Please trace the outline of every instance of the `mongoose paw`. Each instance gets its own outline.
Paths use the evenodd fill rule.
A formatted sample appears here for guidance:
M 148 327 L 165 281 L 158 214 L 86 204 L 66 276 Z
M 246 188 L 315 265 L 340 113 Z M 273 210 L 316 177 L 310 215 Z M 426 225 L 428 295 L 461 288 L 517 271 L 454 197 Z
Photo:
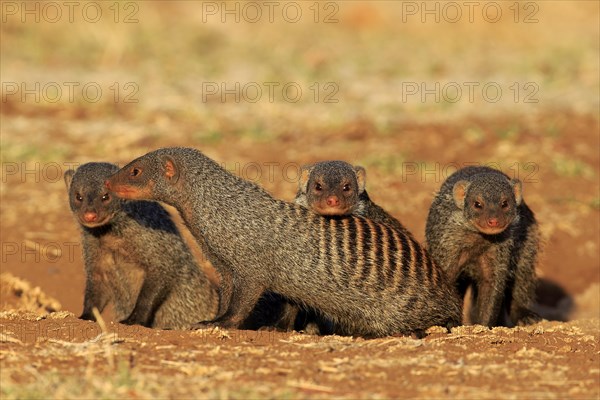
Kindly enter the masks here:
M 446 323 L 445 328 L 447 329 L 447 333 L 451 333 L 453 329 L 457 327 L 463 325 L 457 320 L 450 320 L 450 321 Z
M 312 321 L 308 322 L 304 328 L 300 332 L 305 334 L 312 335 L 322 336 L 338 334 L 336 335 L 343 335 L 343 330 L 336 328 L 333 322 L 329 320 L 324 318 L 318 317 L 316 321 Z
M 208 329 L 213 329 L 219 327 L 220 325 L 219 323 L 211 321 L 203 321 L 201 322 L 195 323 L 191 325 L 189 329 L 191 330 Z
M 84 320 L 92 321 L 96 321 L 96 319 L 92 312 L 85 312 L 85 311 L 77 318 Z
M 227 329 L 239 329 L 239 323 L 232 320 L 218 319 L 211 321 L 203 321 L 192 325 L 191 328 L 192 330 L 218 328 L 216 327 Z
M 283 332 L 288 331 L 284 328 L 282 328 L 275 326 L 267 325 L 263 325 L 257 329 L 258 331 L 271 332 Z
M 543 318 L 536 313 L 532 311 L 528 310 L 522 310 L 520 315 L 517 321 L 517 325 L 522 326 L 534 324 L 541 321 L 542 319 Z
M 409 337 L 413 339 L 421 339 L 427 336 L 427 334 L 424 330 L 420 329 L 412 331 L 402 331 L 389 335 L 392 337 Z
M 411 333 L 411 337 L 414 339 L 422 339 L 426 337 L 428 335 L 425 330 L 421 329 L 417 329 L 419 330 L 416 330 Z
M 128 325 L 137 325 L 148 326 L 142 321 L 140 321 L 140 319 L 132 315 L 129 316 L 129 317 L 124 320 L 120 321 L 121 324 Z

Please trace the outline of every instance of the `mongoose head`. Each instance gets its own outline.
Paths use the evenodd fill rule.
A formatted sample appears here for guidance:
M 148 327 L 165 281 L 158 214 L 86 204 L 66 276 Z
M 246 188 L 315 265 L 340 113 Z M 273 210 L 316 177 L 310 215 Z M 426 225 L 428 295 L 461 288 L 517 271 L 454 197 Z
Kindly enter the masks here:
M 177 193 L 177 188 L 181 182 L 180 177 L 183 163 L 177 161 L 175 154 L 179 151 L 185 158 L 185 151 L 192 151 L 192 149 L 176 148 L 166 148 L 153 151 L 132 161 L 110 177 L 105 182 L 105 187 L 116 194 L 119 198 L 141 200 L 162 200 Z
M 456 206 L 463 210 L 464 217 L 471 225 L 482 233 L 490 235 L 498 234 L 504 231 L 517 217 L 517 208 L 522 202 L 522 186 L 520 181 L 497 174 L 484 173 L 472 176 L 469 180 L 462 180 L 455 183 L 453 189 L 453 195 Z
M 354 166 L 342 161 L 326 161 L 304 166 L 301 170 L 297 198 L 305 197 L 301 203 L 318 214 L 325 215 L 349 215 L 355 211 L 359 202 L 359 196 L 365 191 L 366 173 L 364 167 Z
M 121 200 L 112 195 L 104 186 L 104 181 L 111 175 L 119 170 L 118 166 L 107 163 L 100 163 L 94 162 L 81 165 L 76 171 L 72 170 L 65 171 L 64 179 L 69 195 L 70 208 L 77 218 L 81 225 L 91 228 L 102 226 L 108 224 L 112 219 L 121 206 Z

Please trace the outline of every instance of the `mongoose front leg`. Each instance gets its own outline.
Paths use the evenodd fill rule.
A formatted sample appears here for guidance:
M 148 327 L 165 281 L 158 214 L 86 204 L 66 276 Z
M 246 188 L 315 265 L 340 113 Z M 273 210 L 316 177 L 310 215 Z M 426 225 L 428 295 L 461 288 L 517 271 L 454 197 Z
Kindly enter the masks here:
M 442 268 L 447 279 L 450 282 L 457 287 L 460 276 L 463 272 L 466 264 L 471 261 L 469 251 L 461 248 L 452 249 L 443 248 L 443 254 L 437 254 L 432 251 L 431 253 L 433 258 L 439 260 L 438 263 Z M 436 248 L 437 253 L 440 253 L 440 249 Z
M 519 243 L 519 249 L 515 253 L 519 255 L 513 263 L 515 269 L 514 276 L 514 281 L 511 288 L 509 314 L 512 324 L 519 325 L 527 325 L 539 322 L 542 318 L 529 308 L 535 300 L 535 292 L 537 281 L 535 267 L 539 237 L 537 225 L 533 224 L 524 218 L 522 224 L 528 224 L 526 239 Z
M 129 325 L 139 325 L 151 327 L 155 314 L 158 308 L 164 301 L 168 295 L 169 289 L 172 285 L 170 281 L 165 277 L 158 274 L 153 274 L 149 271 L 140 290 L 135 306 L 128 318 L 120 322 Z
M 493 267 L 500 265 L 490 260 L 488 255 L 484 255 L 479 258 L 480 264 L 480 277 L 477 283 L 478 287 L 474 306 L 474 310 L 476 314 L 473 323 L 491 327 L 497 324 L 502 306 L 505 286 L 505 279 L 506 271 L 499 271 Z
M 226 313 L 229 308 L 231 301 L 233 293 L 233 273 L 231 269 L 222 261 L 219 260 L 213 263 L 218 272 L 220 277 L 220 281 L 218 289 L 219 299 L 219 303 L 217 315 L 217 319 L 222 316 Z
M 296 320 L 300 311 L 299 307 L 286 301 L 283 305 L 282 308 L 281 314 L 275 324 L 276 328 L 286 331 L 294 330 Z
M 459 277 L 462 272 L 463 264 L 462 264 L 460 259 L 457 257 L 455 262 L 454 262 L 447 268 L 444 271 L 449 282 L 456 286 L 458 283 Z
M 233 269 L 230 264 L 224 261 L 213 252 L 202 236 L 197 239 L 199 245 L 201 246 L 202 252 L 208 259 L 219 276 L 219 286 L 217 289 L 219 297 L 219 303 L 216 318 L 218 318 L 226 313 L 231 300 L 233 289 Z
M 83 311 L 79 318 L 85 320 L 96 321 L 96 318 L 93 313 L 93 307 L 97 308 L 98 312 L 102 312 L 110 299 L 108 294 L 109 292 L 104 283 L 101 276 L 97 273 L 89 273 L 87 274 L 84 298 L 84 304 Z
M 514 283 L 512 289 L 510 307 L 508 311 L 511 322 L 515 325 L 528 325 L 539 322 L 542 318 L 536 313 L 530 310 L 529 307 L 535 296 L 535 272 L 521 271 L 517 270 Z
M 209 327 L 238 328 L 250 314 L 252 310 L 265 290 L 258 285 L 252 284 L 250 278 L 243 279 L 243 276 L 238 279 L 233 281 L 233 287 L 231 299 L 229 307 L 225 313 L 221 316 L 212 321 L 202 322 L 194 325 L 191 329 L 200 329 Z

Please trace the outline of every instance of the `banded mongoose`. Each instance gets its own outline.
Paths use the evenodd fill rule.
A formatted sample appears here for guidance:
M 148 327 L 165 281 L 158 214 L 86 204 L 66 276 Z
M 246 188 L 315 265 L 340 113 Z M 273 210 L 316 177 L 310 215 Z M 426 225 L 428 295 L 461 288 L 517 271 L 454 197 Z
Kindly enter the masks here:
M 394 229 L 361 217 L 326 218 L 298 205 L 275 199 L 257 185 L 233 175 L 197 150 L 190 148 L 166 148 L 153 151 L 131 162 L 107 180 L 106 187 L 121 197 L 131 199 L 151 199 L 164 202 L 177 208 L 192 233 L 203 246 L 209 258 L 221 275 L 219 318 L 197 326 L 237 327 L 244 321 L 263 292 L 270 291 L 320 311 L 348 334 L 373 337 L 394 334 L 419 333 L 433 325 L 452 326 L 460 322 L 461 311 L 460 300 L 441 269 L 437 268 L 418 243 Z
M 167 211 L 156 202 L 122 200 L 108 192 L 104 185 L 105 179 L 120 169 L 116 165 L 105 163 L 88 163 L 80 166 L 76 171 L 71 170 L 65 171 L 64 178 L 68 190 L 70 207 L 81 227 L 86 279 L 83 312 L 80 319 L 95 320 L 92 310 L 95 306 L 100 312 L 112 301 L 116 320 L 128 324 L 138 324 L 149 327 L 174 329 L 187 328 L 199 320 L 210 319 L 216 315 L 218 303 L 217 293 L 194 260 Z
M 523 324 L 533 323 L 541 319 L 528 308 L 534 300 L 536 283 L 535 265 L 539 242 L 538 226 L 533 213 L 522 198 L 522 185 L 519 180 L 510 178 L 500 171 L 486 167 L 471 166 L 459 170 L 448 177 L 435 197 L 428 216 L 426 227 L 426 236 L 430 254 L 439 265 L 444 269 L 463 297 L 470 285 L 472 307 L 469 322 L 489 326 Z M 506 311 L 510 319 L 506 320 Z
M 398 230 L 411 237 L 410 232 L 397 220 L 370 199 L 366 190 L 366 170 L 360 166 L 355 166 L 343 161 L 323 161 L 302 166 L 298 183 L 298 187 L 294 202 L 312 210 L 318 214 L 329 216 L 345 216 L 352 215 L 361 216 L 386 225 Z M 314 332 L 331 332 L 336 330 L 327 320 L 311 310 L 300 310 L 292 304 L 286 304 L 285 309 L 288 320 L 294 313 L 298 314 L 297 318 L 292 320 L 296 329 L 300 328 Z M 302 322 L 309 323 L 303 326 Z
M 343 161 L 324 161 L 303 166 L 301 170 L 297 193 L 294 202 L 310 209 L 319 214 L 334 216 L 352 215 L 361 216 L 386 225 L 402 232 L 407 235 L 412 235 L 400 222 L 371 200 L 366 190 L 366 170 L 360 166 L 355 166 Z

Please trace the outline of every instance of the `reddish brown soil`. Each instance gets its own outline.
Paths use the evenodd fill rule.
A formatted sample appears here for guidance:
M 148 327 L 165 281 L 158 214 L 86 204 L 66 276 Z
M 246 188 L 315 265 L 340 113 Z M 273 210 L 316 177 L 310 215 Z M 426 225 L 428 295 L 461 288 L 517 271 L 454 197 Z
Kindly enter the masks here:
M 390 338 L 370 340 L 260 331 L 157 331 L 135 326 L 110 325 L 104 336 L 98 324 L 78 320 L 72 315 L 58 313 L 41 320 L 31 320 L 28 314 L 1 314 L 3 375 L 11 381 L 27 385 L 41 375 L 56 372 L 68 376 L 87 374 L 112 376 L 125 367 L 131 375 L 159 374 L 162 382 L 180 382 L 188 376 L 210 380 L 210 385 L 200 385 L 192 378 L 185 386 L 168 388 L 171 396 L 209 394 L 218 391 L 237 393 L 244 388 L 251 393 L 276 397 L 289 393 L 304 397 L 418 397 L 497 398 L 508 394 L 525 398 L 594 398 L 598 396 L 598 330 L 599 320 L 584 320 L 572 323 L 542 323 L 532 327 L 509 329 L 505 328 L 461 327 L 448 334 L 434 330 L 426 339 Z M 32 365 L 36 372 L 23 367 L 25 363 Z

